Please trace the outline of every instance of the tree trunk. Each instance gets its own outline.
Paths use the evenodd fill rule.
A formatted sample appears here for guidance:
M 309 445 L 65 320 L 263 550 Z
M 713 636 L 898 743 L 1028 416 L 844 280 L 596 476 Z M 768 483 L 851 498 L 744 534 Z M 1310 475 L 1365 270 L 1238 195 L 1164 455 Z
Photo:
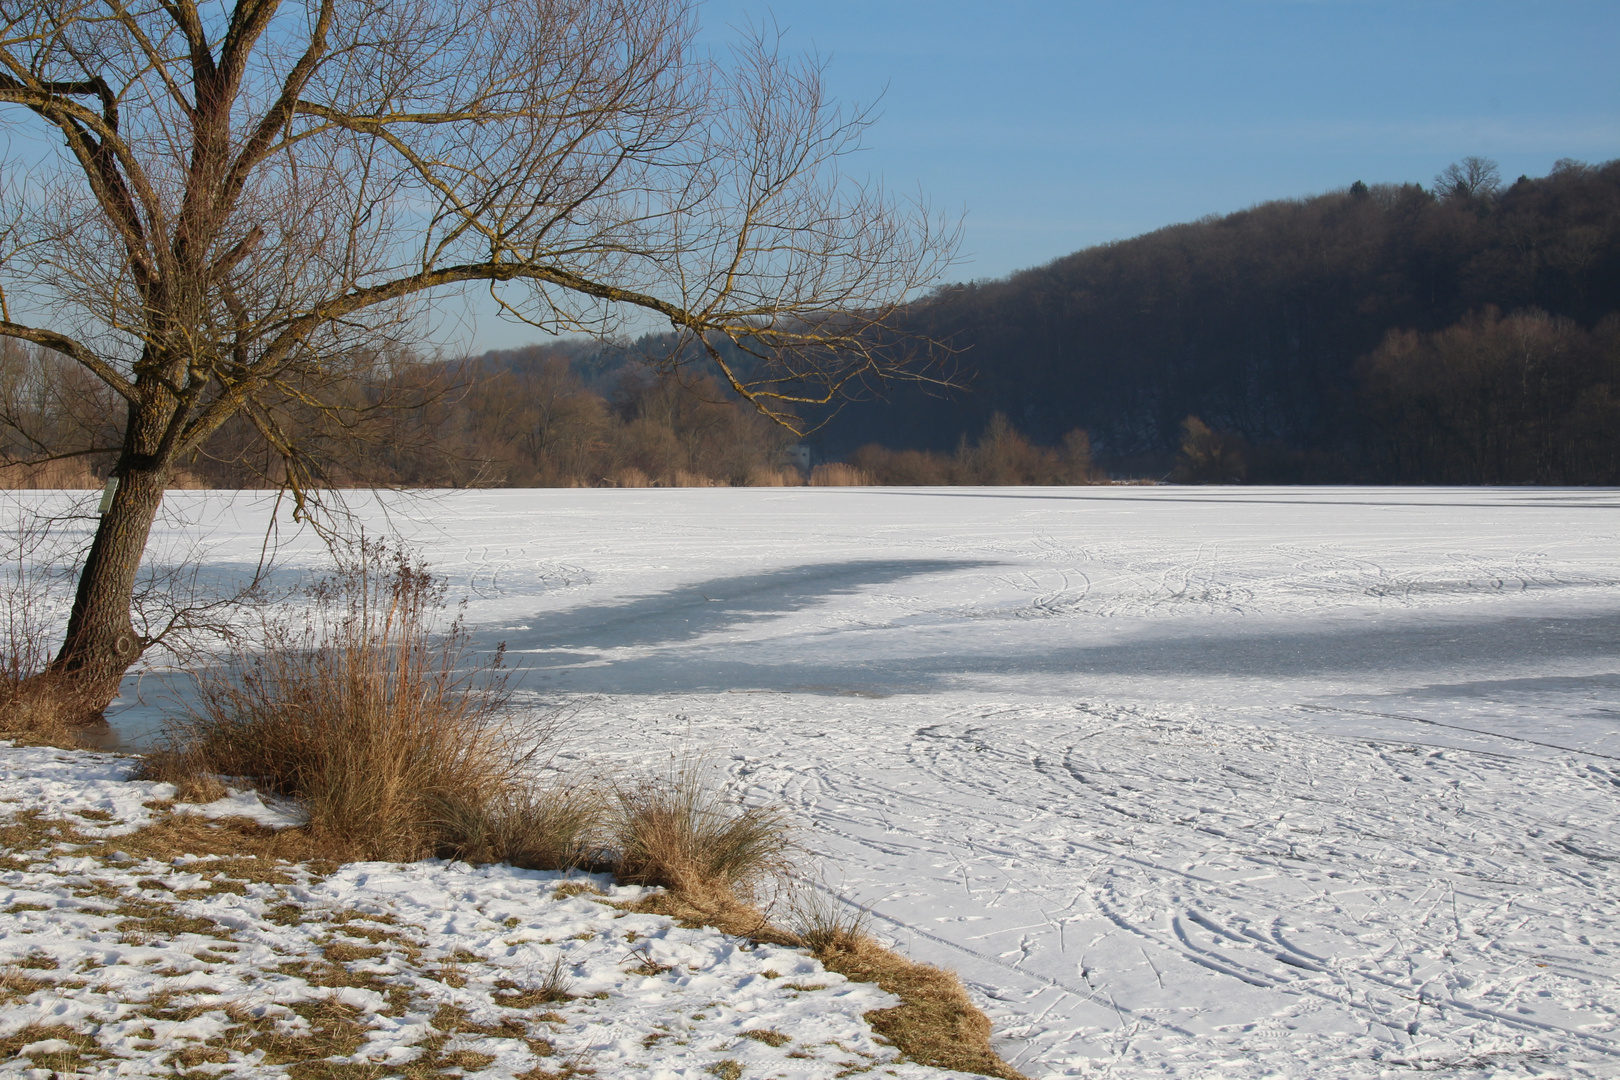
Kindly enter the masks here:
M 118 468 L 120 482 L 108 512 L 101 517 L 94 541 L 80 574 L 63 645 L 44 677 L 69 696 L 75 718 L 82 723 L 95 722 L 117 693 L 124 673 L 140 656 L 147 644 L 134 630 L 131 620 L 131 603 L 136 577 L 152 524 L 162 500 L 168 470 L 126 453 Z

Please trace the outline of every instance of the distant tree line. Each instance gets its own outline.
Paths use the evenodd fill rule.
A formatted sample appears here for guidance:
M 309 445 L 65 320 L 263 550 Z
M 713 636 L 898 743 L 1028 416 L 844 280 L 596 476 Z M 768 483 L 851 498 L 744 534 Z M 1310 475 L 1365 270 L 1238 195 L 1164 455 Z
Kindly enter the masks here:
M 795 437 L 709 378 L 678 380 L 618 361 L 588 387 L 590 351 L 577 342 L 466 361 L 428 363 L 408 354 L 362 358 L 344 385 L 328 386 L 320 407 L 308 406 L 293 393 L 273 403 L 275 425 L 255 423 L 250 412 L 231 420 L 176 472 L 177 486 L 238 488 L 278 485 L 288 480 L 285 463 L 290 453 L 302 473 L 327 486 L 694 486 L 802 483 L 781 452 Z M 0 460 L 18 462 L 38 458 L 53 446 L 116 445 L 118 408 L 71 366 L 42 349 L 0 341 L 0 384 L 9 405 L 0 419 Z M 100 482 L 113 462 L 112 453 L 93 453 L 0 470 L 5 486 L 86 486 Z
M 1595 166 L 1562 160 L 1548 176 L 1502 185 L 1491 162 L 1473 157 L 1446 169 L 1430 186 L 1357 184 L 1319 197 L 1274 202 L 1086 250 L 1009 278 L 948 287 L 911 310 L 911 327 L 952 343 L 971 382 L 971 393 L 941 399 L 904 387 L 886 401 L 852 405 L 823 435 L 829 454 L 848 454 L 865 444 L 943 452 L 1002 412 L 1035 442 L 1055 446 L 1070 429 L 1089 431 L 1097 460 L 1115 474 L 1277 482 L 1620 483 L 1620 355 L 1614 317 L 1620 310 L 1620 161 Z
M 992 415 L 976 441 L 963 437 L 952 454 L 862 447 L 845 463 L 821 461 L 807 468 L 787 450 L 798 438 L 710 378 L 679 379 L 637 361 L 669 344 L 657 337 L 621 347 L 571 340 L 451 362 L 428 362 L 408 353 L 351 357 L 344 377 L 323 376 L 323 401 L 312 406 L 294 392 L 266 403 L 273 422 L 259 422 L 252 411 L 230 420 L 172 478 L 175 486 L 237 489 L 288 483 L 286 461 L 292 457 L 300 474 L 330 486 L 505 487 L 792 486 L 802 484 L 1062 484 L 1098 482 L 1106 478 L 1092 463 L 1087 433 L 1070 430 L 1056 447 L 1034 446 L 1001 414 Z M 101 484 L 114 460 L 120 410 L 109 391 L 48 350 L 0 339 L 0 487 L 87 487 Z M 99 452 L 52 458 L 53 447 L 105 447 Z
M 905 385 L 851 404 L 811 438 L 818 460 L 847 463 L 816 482 L 907 484 L 1071 484 L 1122 476 L 1210 483 L 1293 482 L 1620 484 L 1620 164 L 1559 163 L 1548 176 L 1502 185 L 1491 162 L 1469 157 L 1423 185 L 1363 185 L 1307 199 L 1279 201 L 1083 251 L 1006 279 L 947 287 L 907 311 L 908 329 L 951 346 L 966 387 L 958 392 Z M 355 355 L 321 392 L 326 404 L 311 408 L 294 387 L 227 422 L 176 478 L 196 486 L 247 487 L 284 481 L 289 454 L 315 482 L 417 486 L 737 485 L 805 482 L 784 451 L 798 437 L 749 408 L 712 379 L 680 380 L 684 365 L 656 363 L 678 345 L 671 336 L 618 344 L 568 340 L 456 361 L 425 361 L 408 353 Z M 106 448 L 0 473 L 6 485 L 95 484 L 119 442 L 123 410 L 106 389 L 51 353 L 8 339 L 0 348 L 0 462 L 50 459 L 54 447 Z M 751 358 L 719 342 L 728 364 L 746 375 Z
M 1088 433 L 1077 428 L 1066 433 L 1057 447 L 1038 447 L 1016 430 L 1004 413 L 993 413 L 979 438 L 971 443 L 964 435 L 953 454 L 913 449 L 895 451 L 874 443 L 859 447 L 847 459 L 865 483 L 902 486 L 960 485 L 965 486 L 1068 485 L 1106 482 L 1106 474 L 1093 463 Z

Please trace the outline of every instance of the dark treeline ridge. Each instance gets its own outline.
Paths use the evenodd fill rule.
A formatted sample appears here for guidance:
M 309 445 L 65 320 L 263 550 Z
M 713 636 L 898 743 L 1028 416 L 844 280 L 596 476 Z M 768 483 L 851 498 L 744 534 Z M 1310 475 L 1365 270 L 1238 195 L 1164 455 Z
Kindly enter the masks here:
M 1620 476 L 1620 161 L 1597 166 L 1562 161 L 1545 177 L 1501 185 L 1489 161 L 1467 158 L 1431 185 L 1361 185 L 1315 197 L 1279 201 L 1083 251 L 1003 280 L 949 287 L 912 311 L 912 327 L 955 346 L 972 391 L 956 397 L 928 397 L 901 387 L 885 402 L 852 405 L 824 434 L 828 453 L 847 454 L 866 443 L 943 452 L 1001 411 L 1036 443 L 1055 444 L 1072 428 L 1088 430 L 1099 461 L 1117 474 L 1263 482 L 1329 482 L 1614 484 Z
M 687 366 L 682 380 L 652 373 L 672 339 L 655 335 L 618 346 L 569 339 L 457 361 L 426 361 L 407 353 L 350 357 L 338 408 L 310 409 L 290 386 L 272 426 L 291 434 L 304 483 L 421 486 L 686 486 L 821 483 L 946 484 L 1070 484 L 1129 477 L 1197 482 L 1620 484 L 1620 164 L 1559 163 L 1548 176 L 1501 185 L 1490 162 L 1466 158 L 1431 185 L 1357 185 L 1321 196 L 1273 202 L 1080 252 L 1003 280 L 946 287 L 908 311 L 911 329 L 952 346 L 965 389 L 932 393 L 907 385 L 850 405 L 810 439 L 816 470 L 792 452 L 798 439 Z M 117 446 L 123 404 L 67 359 L 7 339 L 0 347 L 0 486 L 92 486 L 113 466 L 112 454 L 76 451 Z M 206 487 L 252 487 L 286 480 L 285 467 L 249 414 L 231 420 L 173 482 Z

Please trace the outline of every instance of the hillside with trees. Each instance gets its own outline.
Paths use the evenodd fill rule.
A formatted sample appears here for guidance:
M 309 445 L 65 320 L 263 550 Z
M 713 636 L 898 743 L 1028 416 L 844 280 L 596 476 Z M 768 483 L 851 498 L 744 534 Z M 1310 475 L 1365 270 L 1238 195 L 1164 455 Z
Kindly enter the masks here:
M 872 441 L 894 448 L 947 451 L 1001 411 L 1035 443 L 1056 445 L 1070 429 L 1086 430 L 1098 459 L 1115 472 L 1199 478 L 1210 453 L 1241 459 L 1240 476 L 1269 482 L 1616 483 L 1620 474 L 1620 161 L 1595 166 L 1563 161 L 1546 177 L 1502 185 L 1489 161 L 1469 158 L 1425 186 L 1361 184 L 1311 198 L 1278 201 L 1082 251 L 1007 279 L 951 286 L 911 311 L 911 326 L 956 347 L 971 392 L 944 398 L 901 387 L 886 401 L 847 408 L 824 435 L 829 453 L 846 454 Z
M 1271 203 L 1079 252 L 1006 279 L 945 287 L 904 311 L 904 328 L 949 347 L 956 389 L 925 383 L 872 384 L 808 438 L 824 482 L 909 484 L 1093 483 L 1110 475 L 1200 483 L 1293 482 L 1620 484 L 1620 164 L 1560 163 L 1548 176 L 1502 185 L 1489 161 L 1466 159 L 1425 186 L 1354 185 L 1325 195 Z M 800 436 L 765 418 L 714 377 L 697 373 L 690 340 L 659 334 L 628 343 L 568 339 L 456 361 L 425 361 L 395 349 L 353 355 L 325 381 L 319 406 L 292 392 L 267 405 L 271 424 L 234 416 L 175 471 L 175 484 L 233 487 L 285 482 L 289 450 L 310 482 L 420 486 L 590 486 L 786 484 L 808 481 L 787 450 Z M 109 392 L 72 363 L 35 346 L 0 341 L 0 452 L 13 462 L 48 456 L 55 447 L 118 445 L 121 411 Z M 110 452 L 4 473 L 11 484 L 97 484 L 114 459 Z M 747 374 L 754 359 L 724 341 L 715 343 L 728 368 Z M 271 446 L 265 430 L 282 432 L 284 446 Z

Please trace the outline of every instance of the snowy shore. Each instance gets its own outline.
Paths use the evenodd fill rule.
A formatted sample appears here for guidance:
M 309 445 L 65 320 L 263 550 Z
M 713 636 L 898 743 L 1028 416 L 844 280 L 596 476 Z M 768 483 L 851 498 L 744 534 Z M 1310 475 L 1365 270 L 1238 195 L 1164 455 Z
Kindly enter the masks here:
M 1384 1077 L 1425 1070 L 1466 1077 L 1620 1077 L 1620 493 L 1593 489 L 1115 489 L 467 491 L 391 503 L 387 522 L 425 548 L 489 644 L 502 639 L 525 666 L 524 692 L 534 703 L 575 707 L 565 762 L 647 767 L 691 747 L 710 749 L 749 799 L 786 803 L 811 830 L 833 887 L 864 906 L 907 955 L 955 969 L 995 1021 L 1001 1055 L 1031 1076 Z M 257 560 L 268 501 L 176 492 L 160 547 L 201 535 L 222 574 Z M 118 722 L 132 736 L 156 713 L 162 673 L 149 673 Z M 289 572 L 320 565 L 320 545 L 299 540 L 283 548 Z
M 896 1050 L 876 1039 L 861 1014 L 898 1003 L 880 989 L 827 972 L 806 953 L 678 926 L 664 917 L 621 910 L 644 892 L 596 878 L 432 861 L 411 864 L 359 863 L 333 868 L 253 866 L 255 860 L 186 856 L 162 860 L 123 852 L 118 843 L 171 811 L 172 786 L 129 781 L 132 759 L 101 754 L 0 745 L 0 828 L 32 811 L 42 820 L 67 822 L 75 835 L 35 835 L 33 847 L 13 840 L 0 870 L 0 1076 L 286 1076 L 289 1055 L 315 1055 L 327 1071 L 292 1074 L 365 1077 L 414 1064 L 422 1075 L 546 1078 L 580 1074 L 632 1078 L 769 1076 L 818 1080 L 858 1072 L 923 1080 L 962 1075 L 896 1062 Z M 273 823 L 286 817 L 248 793 L 200 809 Z

